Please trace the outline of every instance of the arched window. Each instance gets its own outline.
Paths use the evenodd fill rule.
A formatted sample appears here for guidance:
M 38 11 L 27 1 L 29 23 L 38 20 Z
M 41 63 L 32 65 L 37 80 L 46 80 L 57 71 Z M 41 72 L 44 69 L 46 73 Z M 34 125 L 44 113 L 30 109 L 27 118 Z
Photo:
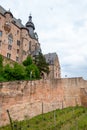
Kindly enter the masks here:
M 9 36 L 8 34 L 8 43 L 11 44 L 12 44 L 13 40 L 13 37 L 11 33 Z

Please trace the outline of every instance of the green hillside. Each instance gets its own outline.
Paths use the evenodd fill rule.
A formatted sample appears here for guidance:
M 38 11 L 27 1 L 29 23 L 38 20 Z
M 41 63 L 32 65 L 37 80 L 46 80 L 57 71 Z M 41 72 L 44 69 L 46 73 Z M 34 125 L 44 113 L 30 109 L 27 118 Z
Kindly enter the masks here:
M 75 106 L 77 107 L 73 107 L 65 108 L 61 110 L 60 109 L 44 114 L 37 116 L 29 120 L 26 116 L 25 119 L 26 120 L 19 122 L 13 122 L 13 130 L 87 130 L 87 108 L 81 107 Z M 0 128 L 0 130 L 12 130 L 10 126 L 5 126 L 7 127 Z

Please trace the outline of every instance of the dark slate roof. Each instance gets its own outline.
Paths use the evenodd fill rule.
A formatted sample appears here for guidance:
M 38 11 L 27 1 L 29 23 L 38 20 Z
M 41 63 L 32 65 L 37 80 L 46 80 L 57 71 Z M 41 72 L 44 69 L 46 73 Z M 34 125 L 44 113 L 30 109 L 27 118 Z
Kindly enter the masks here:
M 1 5 L 0 7 L 0 13 L 4 15 L 4 14 L 6 11 Z
M 34 51 L 32 52 L 31 53 L 33 57 L 37 56 L 41 53 L 41 49 L 39 48 Z
M 35 33 L 30 34 L 29 32 L 31 38 L 34 39 L 39 40 L 35 37 Z
M 20 22 L 20 20 L 15 18 L 14 16 L 12 22 L 16 25 L 21 28 L 25 26 Z M 6 12 L 9 12 L 7 11 L 1 6 L 0 7 L 0 12 L 3 16 Z M 11 13 L 11 12 L 10 11 L 10 13 Z
M 34 31 L 35 29 L 35 27 L 33 22 L 32 21 L 32 16 L 30 14 L 28 22 L 26 23 L 26 27 L 32 27 Z
M 4 17 L 5 13 L 10 13 L 11 14 L 13 18 L 12 19 L 12 23 L 19 27 L 19 28 L 23 28 L 27 29 L 27 27 L 25 27 L 22 23 L 20 19 L 15 19 L 17 18 L 13 17 L 12 13 L 6 10 L 0 5 L 0 12 Z M 35 27 L 33 23 L 32 22 L 32 17 L 30 15 L 30 21 L 28 21 L 27 26 L 32 26 L 33 28 L 34 30 L 35 28 Z M 38 38 L 36 38 L 36 33 L 32 33 L 34 34 L 30 35 L 31 38 L 38 40 Z
M 21 23 L 20 19 L 17 19 L 13 17 L 13 21 L 12 22 L 17 25 L 17 26 L 21 28 L 25 28 L 25 26 Z
M 37 40 L 39 39 L 35 36 L 38 34 L 34 33 L 35 27 L 33 22 L 32 21 L 32 17 L 30 13 L 29 19 L 25 26 L 26 26 L 26 27 L 30 32 L 29 28 L 30 26 L 33 30 L 33 33 L 30 33 L 30 37 Z
M 44 55 L 47 63 L 51 65 L 53 65 L 56 57 L 57 57 L 57 54 L 55 53 L 49 53 Z

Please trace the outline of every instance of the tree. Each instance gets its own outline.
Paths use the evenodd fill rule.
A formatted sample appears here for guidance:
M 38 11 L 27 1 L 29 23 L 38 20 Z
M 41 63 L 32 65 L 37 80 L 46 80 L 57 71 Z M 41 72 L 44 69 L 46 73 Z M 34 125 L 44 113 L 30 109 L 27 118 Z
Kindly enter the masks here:
M 26 60 L 23 61 L 23 65 L 26 66 L 31 65 L 33 62 L 31 56 L 28 56 Z
M 26 76 L 27 79 L 36 79 L 40 77 L 40 73 L 38 68 L 33 62 L 32 58 L 29 56 L 28 56 L 26 60 L 23 61 L 23 65 L 25 66 L 27 75 Z
M 39 55 L 35 57 L 35 64 L 37 65 L 40 72 L 41 73 L 45 72 L 46 73 L 48 74 L 49 72 L 49 65 L 50 64 L 46 63 L 46 60 L 43 54 L 41 53 L 39 53 Z
M 1 54 L 0 57 L 0 81 L 3 81 L 4 80 L 3 73 L 3 58 Z
M 0 68 L 3 67 L 3 58 L 1 54 L 0 57 Z
M 29 64 L 26 68 L 27 76 L 28 77 L 31 79 L 35 79 L 40 78 L 40 74 L 39 70 L 37 66 L 33 64 L 30 65 Z
M 8 81 L 15 79 L 13 77 L 13 69 L 8 63 L 4 68 L 3 77 Z
M 25 79 L 26 75 L 26 72 L 24 66 L 21 65 L 17 63 L 14 64 L 13 74 L 13 78 L 16 80 L 20 80 Z
M 8 63 L 4 68 L 4 77 L 7 81 L 16 80 L 20 80 L 25 79 L 26 75 L 26 73 L 25 68 L 21 65 L 17 63 L 16 62 L 12 68 Z

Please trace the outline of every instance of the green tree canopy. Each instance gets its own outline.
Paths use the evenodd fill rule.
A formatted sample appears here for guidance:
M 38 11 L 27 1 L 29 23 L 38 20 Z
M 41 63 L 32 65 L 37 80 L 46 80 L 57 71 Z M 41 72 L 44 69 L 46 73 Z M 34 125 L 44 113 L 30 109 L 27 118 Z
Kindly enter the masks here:
M 43 54 L 41 53 L 39 53 L 39 55 L 35 57 L 35 64 L 37 65 L 40 72 L 40 73 L 44 72 L 48 74 L 49 72 L 49 65 L 50 64 L 46 63 L 46 60 Z
M 14 64 L 13 75 L 14 79 L 19 80 L 25 79 L 26 75 L 25 69 L 24 66 L 21 65 L 17 63 Z
M 40 78 L 40 73 L 38 67 L 34 64 L 30 64 L 32 65 L 28 65 L 26 68 L 27 76 L 28 77 L 31 79 L 35 79 Z
M 13 77 L 13 69 L 8 63 L 4 68 L 3 76 L 7 81 L 15 79 Z
M 27 75 L 26 74 L 27 79 L 36 79 L 40 77 L 40 73 L 38 67 L 39 66 L 36 66 L 33 62 L 32 58 L 29 56 L 28 56 L 26 60 L 23 61 L 23 65 L 25 66 Z
M 23 66 L 17 63 L 16 62 L 12 68 L 8 63 L 4 68 L 4 75 L 3 73 L 4 78 L 8 81 L 13 80 L 20 80 L 25 79 L 26 74 L 25 69 Z
M 0 57 L 0 68 L 3 67 L 3 58 L 1 54 Z
M 26 60 L 23 61 L 23 65 L 26 66 L 31 65 L 33 62 L 31 56 L 28 56 Z

